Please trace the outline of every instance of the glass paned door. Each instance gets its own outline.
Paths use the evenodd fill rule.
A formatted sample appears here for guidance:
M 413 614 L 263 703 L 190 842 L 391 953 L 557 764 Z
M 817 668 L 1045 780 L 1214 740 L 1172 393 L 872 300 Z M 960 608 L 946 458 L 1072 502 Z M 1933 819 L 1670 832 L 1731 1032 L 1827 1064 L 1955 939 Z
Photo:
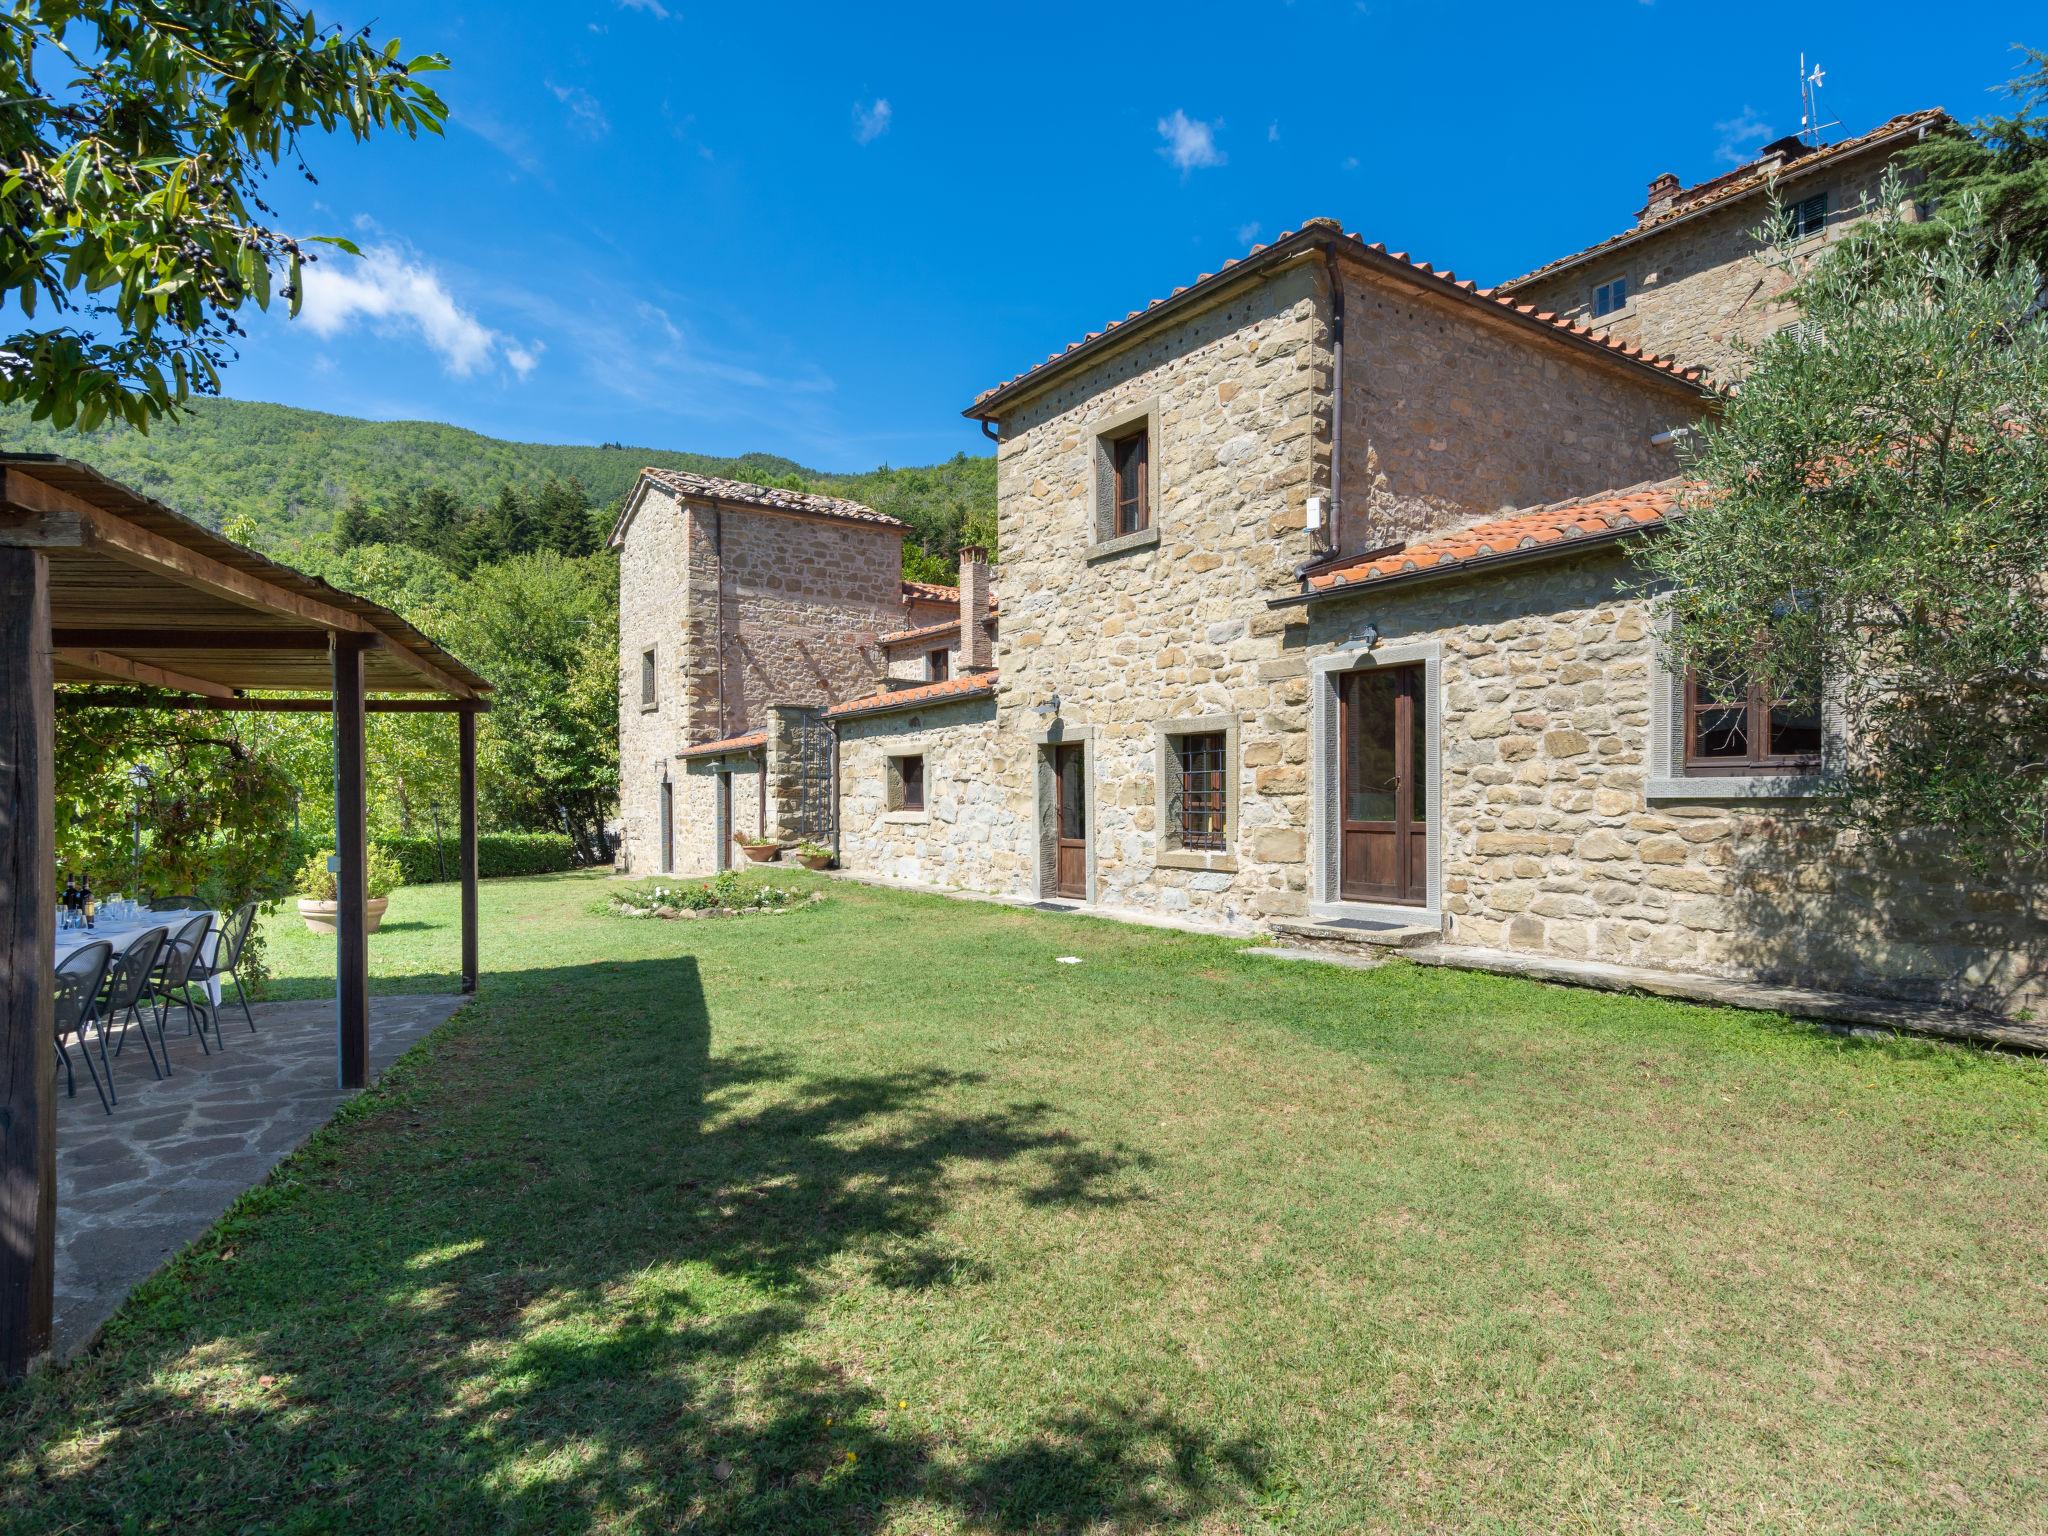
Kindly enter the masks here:
M 1340 894 L 1343 899 L 1422 905 L 1427 898 L 1427 722 L 1421 665 L 1363 669 L 1338 676 L 1342 765 Z

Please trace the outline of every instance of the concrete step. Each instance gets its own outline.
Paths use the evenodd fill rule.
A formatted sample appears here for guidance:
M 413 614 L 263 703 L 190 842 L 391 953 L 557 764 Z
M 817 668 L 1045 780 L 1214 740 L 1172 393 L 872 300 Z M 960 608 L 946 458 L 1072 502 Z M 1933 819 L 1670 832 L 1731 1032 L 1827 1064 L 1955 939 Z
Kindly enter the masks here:
M 1273 936 L 1287 946 L 1298 948 L 1331 949 L 1354 953 L 1412 949 L 1441 941 L 1440 930 L 1433 926 L 1374 922 L 1356 918 L 1315 921 L 1276 920 L 1269 925 Z

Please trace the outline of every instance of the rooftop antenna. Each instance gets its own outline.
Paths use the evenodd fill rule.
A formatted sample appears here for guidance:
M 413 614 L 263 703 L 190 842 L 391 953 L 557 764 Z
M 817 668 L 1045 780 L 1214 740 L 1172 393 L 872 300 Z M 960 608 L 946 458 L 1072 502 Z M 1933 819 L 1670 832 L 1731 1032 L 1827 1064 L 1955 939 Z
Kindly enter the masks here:
M 1840 125 L 1839 120 L 1824 120 L 1821 102 L 1821 91 L 1824 81 L 1824 71 L 1817 63 L 1809 70 L 1806 57 L 1802 50 L 1800 57 L 1800 80 L 1801 124 L 1798 137 L 1811 147 L 1820 148 L 1822 130 Z

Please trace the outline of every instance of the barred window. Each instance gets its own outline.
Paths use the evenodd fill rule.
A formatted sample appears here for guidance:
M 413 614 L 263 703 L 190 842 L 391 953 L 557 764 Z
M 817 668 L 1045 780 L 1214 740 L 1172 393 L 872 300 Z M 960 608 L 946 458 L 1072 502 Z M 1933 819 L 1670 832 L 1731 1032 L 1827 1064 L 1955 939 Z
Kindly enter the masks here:
M 1180 770 L 1179 839 L 1181 848 L 1192 851 L 1219 851 L 1227 848 L 1226 817 L 1226 736 L 1221 732 L 1181 735 L 1173 743 Z

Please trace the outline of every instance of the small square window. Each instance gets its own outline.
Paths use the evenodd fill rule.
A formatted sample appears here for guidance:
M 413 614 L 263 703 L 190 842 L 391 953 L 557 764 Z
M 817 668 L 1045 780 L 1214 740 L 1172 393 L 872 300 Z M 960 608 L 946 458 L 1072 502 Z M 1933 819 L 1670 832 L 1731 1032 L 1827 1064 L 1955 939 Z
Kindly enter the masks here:
M 1725 680 L 1690 671 L 1685 676 L 1685 772 L 1690 775 L 1802 774 L 1818 771 L 1822 760 L 1823 727 L 1818 687 L 1805 690 L 1809 697 L 1792 702 L 1771 697 L 1759 684 L 1739 676 Z
M 950 661 L 949 651 L 944 646 L 930 651 L 927 656 L 927 677 L 930 682 L 944 681 L 949 677 Z
M 640 704 L 643 711 L 657 708 L 657 681 L 656 648 L 651 646 L 642 651 L 640 661 Z
M 925 757 L 920 754 L 889 757 L 887 805 L 890 811 L 923 811 L 925 807 Z
M 1799 238 L 1819 233 L 1825 228 L 1828 208 L 1828 194 L 1824 191 L 1786 207 L 1783 211 L 1788 237 Z
M 1594 291 L 1594 316 L 1601 317 L 1625 309 L 1628 301 L 1628 283 L 1626 277 L 1618 277 L 1608 282 L 1598 285 Z

